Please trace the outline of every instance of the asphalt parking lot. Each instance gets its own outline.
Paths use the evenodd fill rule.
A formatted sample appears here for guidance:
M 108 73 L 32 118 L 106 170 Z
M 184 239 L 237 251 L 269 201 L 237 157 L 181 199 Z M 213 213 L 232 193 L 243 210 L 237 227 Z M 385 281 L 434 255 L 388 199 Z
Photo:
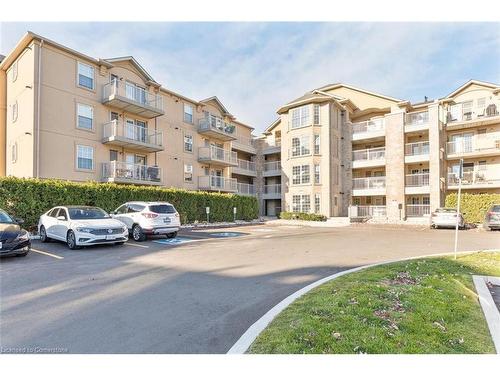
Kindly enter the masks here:
M 376 262 L 451 251 L 454 237 L 453 230 L 431 230 L 427 228 L 362 225 L 339 228 L 313 228 L 293 226 L 258 225 L 226 229 L 182 231 L 174 241 L 159 237 L 138 244 L 132 240 L 122 246 L 100 246 L 74 251 L 68 250 L 65 244 L 33 242 L 33 250 L 26 258 L 5 258 L 0 264 L 0 345 L 3 352 L 39 349 L 50 352 L 87 353 L 225 353 L 250 326 L 273 306 L 292 293 L 311 282 L 345 269 Z M 470 230 L 459 233 L 461 251 L 500 248 L 500 233 Z

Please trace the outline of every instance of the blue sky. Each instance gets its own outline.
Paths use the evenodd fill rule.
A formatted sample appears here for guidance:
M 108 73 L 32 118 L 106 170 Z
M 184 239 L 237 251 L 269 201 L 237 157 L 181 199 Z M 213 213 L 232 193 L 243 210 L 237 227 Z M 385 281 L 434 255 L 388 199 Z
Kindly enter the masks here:
M 100 23 L 0 23 L 0 53 L 5 54 L 13 47 L 26 31 L 30 30 L 94 57 L 107 58 L 132 54 L 157 81 L 167 88 L 197 100 L 216 95 L 237 118 L 261 131 L 277 117 L 276 108 L 312 89 L 330 83 L 343 82 L 402 99 L 420 101 L 426 96 L 436 98 L 444 96 L 471 78 L 500 83 L 500 23 L 303 23 L 125 23 L 107 22 Z

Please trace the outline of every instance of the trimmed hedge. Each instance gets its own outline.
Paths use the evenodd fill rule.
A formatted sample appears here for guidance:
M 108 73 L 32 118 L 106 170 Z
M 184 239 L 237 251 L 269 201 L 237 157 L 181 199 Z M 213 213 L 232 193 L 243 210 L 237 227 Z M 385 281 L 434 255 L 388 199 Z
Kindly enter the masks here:
M 241 220 L 249 220 L 258 218 L 258 203 L 256 197 L 243 196 L 231 194 L 213 193 L 172 188 L 156 187 L 150 187 L 91 182 L 80 183 L 59 180 L 39 179 L 29 179 L 10 177 L 0 177 L 0 207 L 13 216 L 24 219 L 26 227 L 33 228 L 37 225 L 39 216 L 54 206 L 63 205 L 86 205 L 97 206 L 109 212 L 114 210 L 127 201 L 167 201 L 173 204 L 179 212 L 182 224 L 198 221 L 206 221 L 206 207 L 210 206 L 210 222 L 233 221 L 233 207 L 237 208 L 236 219 Z
M 500 194 L 496 193 L 492 194 L 482 193 L 475 194 L 469 193 L 462 193 L 461 195 L 460 210 L 464 216 L 467 222 L 478 223 L 483 222 L 487 211 L 492 204 L 500 204 Z M 457 193 L 453 193 L 446 196 L 445 205 L 446 207 L 455 208 L 457 203 Z
M 323 215 L 311 213 L 293 212 L 281 212 L 280 215 L 280 219 L 291 220 L 297 220 L 316 221 L 326 221 L 327 217 Z

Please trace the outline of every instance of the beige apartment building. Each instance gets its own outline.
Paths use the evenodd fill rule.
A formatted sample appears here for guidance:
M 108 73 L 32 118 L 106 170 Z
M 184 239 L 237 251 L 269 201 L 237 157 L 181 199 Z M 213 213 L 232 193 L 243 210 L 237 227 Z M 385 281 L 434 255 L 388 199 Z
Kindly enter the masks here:
M 0 126 L 0 141 L 6 151 L 2 153 L 0 174 L 22 177 L 55 178 L 76 181 L 97 181 L 173 187 L 255 195 L 254 181 L 256 177 L 255 159 L 256 151 L 251 139 L 253 128 L 237 120 L 215 96 L 199 101 L 191 99 L 167 89 L 153 79 L 132 56 L 98 60 L 32 33 L 27 34 L 0 64 Z
M 275 216 L 281 211 L 313 212 L 332 217 L 370 217 L 385 221 L 416 220 L 427 217 L 433 209 L 443 206 L 446 194 L 457 190 L 459 160 L 464 159 L 463 190 L 471 193 L 500 192 L 500 85 L 471 80 L 442 99 L 414 103 L 343 84 L 331 84 L 311 91 L 277 109 L 279 116 L 258 138 L 252 134 L 253 128 L 237 120 L 216 96 L 199 101 L 188 98 L 161 85 L 132 57 L 101 59 L 91 57 L 29 32 L 0 63 L 0 169 L 0 175 L 161 186 L 258 196 L 262 215 Z

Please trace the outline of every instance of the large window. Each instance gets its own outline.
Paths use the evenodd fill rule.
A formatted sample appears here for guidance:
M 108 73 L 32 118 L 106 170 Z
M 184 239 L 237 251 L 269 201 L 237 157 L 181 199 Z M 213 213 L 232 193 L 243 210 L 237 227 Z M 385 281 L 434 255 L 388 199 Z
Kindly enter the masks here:
M 193 106 L 188 104 L 184 104 L 184 122 L 191 123 L 193 123 Z
M 292 211 L 295 212 L 309 212 L 310 210 L 310 196 L 308 195 L 293 195 L 292 198 Z
M 320 184 L 320 166 L 319 164 L 315 164 L 314 167 L 314 180 L 315 184 Z
M 184 164 L 184 181 L 187 182 L 193 182 L 193 166 L 190 164 Z
M 314 125 L 319 125 L 320 123 L 320 105 L 318 104 L 314 104 L 314 119 L 313 121 Z
M 292 169 L 292 184 L 303 184 L 310 183 L 310 166 L 308 165 L 303 165 L 299 166 L 293 166 Z
M 186 135 L 185 133 L 184 138 L 184 151 L 188 152 L 192 152 L 193 150 L 193 136 L 191 135 Z
M 315 206 L 315 213 L 319 213 L 320 211 L 320 194 L 315 194 L 315 198 L 314 202 Z
M 93 155 L 94 151 L 92 147 L 80 145 L 77 145 L 77 169 L 90 170 L 94 169 L 93 168 Z
M 78 85 L 89 89 L 94 89 L 94 69 L 92 66 L 79 62 L 78 63 Z
M 78 103 L 77 106 L 77 127 L 82 129 L 91 130 L 92 130 L 93 126 L 93 107 L 88 105 Z
M 314 137 L 314 154 L 320 154 L 320 136 L 319 134 L 315 134 Z
M 303 127 L 309 125 L 310 118 L 309 111 L 309 104 L 304 106 L 292 109 L 292 115 L 291 128 L 293 129 Z
M 309 137 L 310 136 L 303 136 L 299 137 L 296 137 L 292 138 L 292 157 L 308 155 L 310 154 Z

